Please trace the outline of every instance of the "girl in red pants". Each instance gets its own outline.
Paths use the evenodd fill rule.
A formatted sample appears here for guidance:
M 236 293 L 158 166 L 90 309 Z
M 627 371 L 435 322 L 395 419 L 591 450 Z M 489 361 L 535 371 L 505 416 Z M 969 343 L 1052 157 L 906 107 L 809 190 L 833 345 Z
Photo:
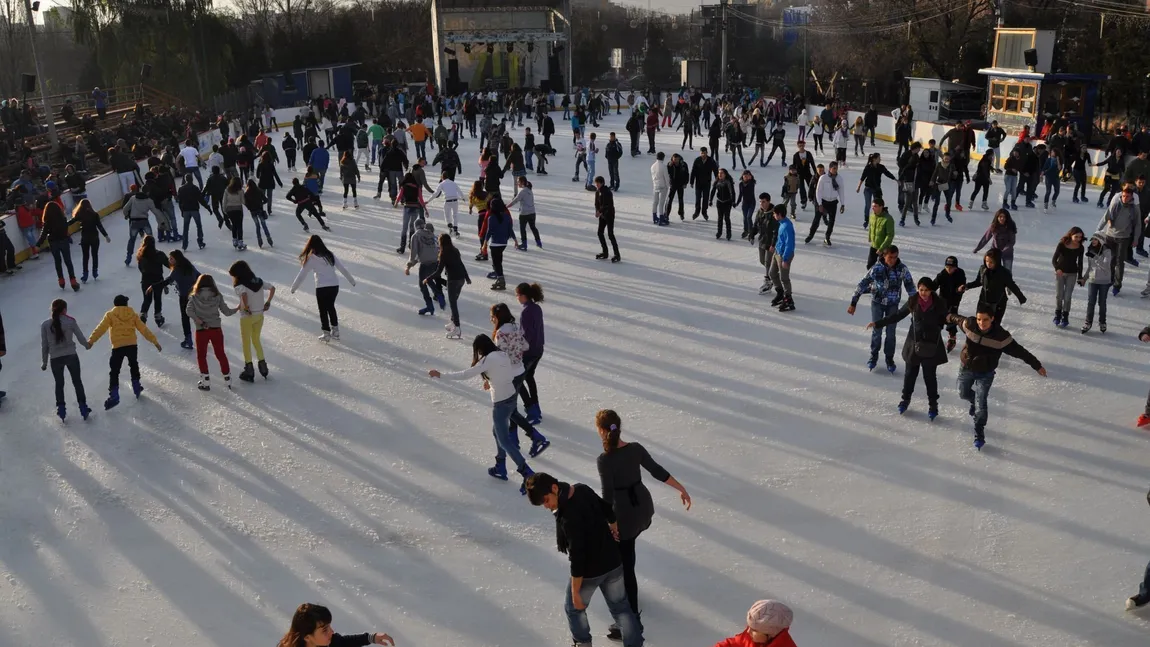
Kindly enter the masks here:
M 220 294 L 212 275 L 201 274 L 191 292 L 186 309 L 186 314 L 195 324 L 195 345 L 201 377 L 197 387 L 202 391 L 210 391 L 210 379 L 207 358 L 208 344 L 212 345 L 216 357 L 219 362 L 225 385 L 231 389 L 229 362 L 224 349 L 224 341 L 221 326 L 221 314 L 230 316 L 236 313 L 237 309 L 229 307 Z

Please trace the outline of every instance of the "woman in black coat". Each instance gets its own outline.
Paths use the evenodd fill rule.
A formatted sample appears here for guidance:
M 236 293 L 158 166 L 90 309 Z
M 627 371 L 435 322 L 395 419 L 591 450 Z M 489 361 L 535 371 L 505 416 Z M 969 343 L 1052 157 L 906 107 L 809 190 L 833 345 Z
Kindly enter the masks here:
M 938 389 L 936 372 L 938 366 L 948 361 L 942 334 L 948 312 L 948 306 L 942 298 L 937 295 L 934 281 L 928 277 L 921 277 L 917 285 L 917 294 L 909 296 L 903 307 L 897 313 L 866 325 L 867 329 L 892 325 L 909 316 L 913 319 L 902 350 L 905 368 L 902 397 L 898 407 L 900 415 L 907 410 L 921 368 L 928 397 L 928 416 L 931 421 L 938 415 Z

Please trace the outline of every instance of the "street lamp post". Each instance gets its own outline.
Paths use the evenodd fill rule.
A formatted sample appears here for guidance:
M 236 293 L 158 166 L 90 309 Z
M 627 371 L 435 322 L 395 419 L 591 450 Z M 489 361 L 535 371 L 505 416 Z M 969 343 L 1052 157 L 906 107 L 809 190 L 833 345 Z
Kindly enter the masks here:
M 48 106 L 47 99 L 46 84 L 36 50 L 36 39 L 33 15 L 34 9 L 31 0 L 24 0 L 30 41 L 30 46 L 34 62 L 34 70 L 38 80 L 42 107 L 42 114 L 46 120 L 50 144 L 54 153 L 59 148 L 59 142 L 54 121 L 54 115 Z M 37 0 L 35 9 L 40 8 Z

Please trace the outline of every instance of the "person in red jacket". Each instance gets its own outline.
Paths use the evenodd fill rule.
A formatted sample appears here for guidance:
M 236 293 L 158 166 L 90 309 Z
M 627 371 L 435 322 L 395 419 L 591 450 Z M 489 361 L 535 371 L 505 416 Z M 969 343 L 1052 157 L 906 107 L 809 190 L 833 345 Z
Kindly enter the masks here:
M 649 147 L 648 154 L 655 154 L 655 134 L 659 125 L 659 110 L 653 106 L 647 116 L 645 125 L 649 143 Z
M 781 602 L 770 600 L 759 600 L 751 607 L 747 614 L 747 628 L 741 633 L 718 643 L 714 647 L 764 647 L 768 645 L 772 647 L 796 647 L 794 640 L 790 637 L 789 630 L 793 617 L 793 611 Z

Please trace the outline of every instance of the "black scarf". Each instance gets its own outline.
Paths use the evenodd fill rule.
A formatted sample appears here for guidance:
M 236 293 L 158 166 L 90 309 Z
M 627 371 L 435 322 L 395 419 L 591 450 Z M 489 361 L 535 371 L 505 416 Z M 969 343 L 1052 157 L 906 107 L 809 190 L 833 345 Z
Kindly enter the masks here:
M 253 292 L 259 292 L 263 288 L 264 282 L 260 278 L 252 276 L 250 281 L 246 281 L 242 282 L 242 285 Z

